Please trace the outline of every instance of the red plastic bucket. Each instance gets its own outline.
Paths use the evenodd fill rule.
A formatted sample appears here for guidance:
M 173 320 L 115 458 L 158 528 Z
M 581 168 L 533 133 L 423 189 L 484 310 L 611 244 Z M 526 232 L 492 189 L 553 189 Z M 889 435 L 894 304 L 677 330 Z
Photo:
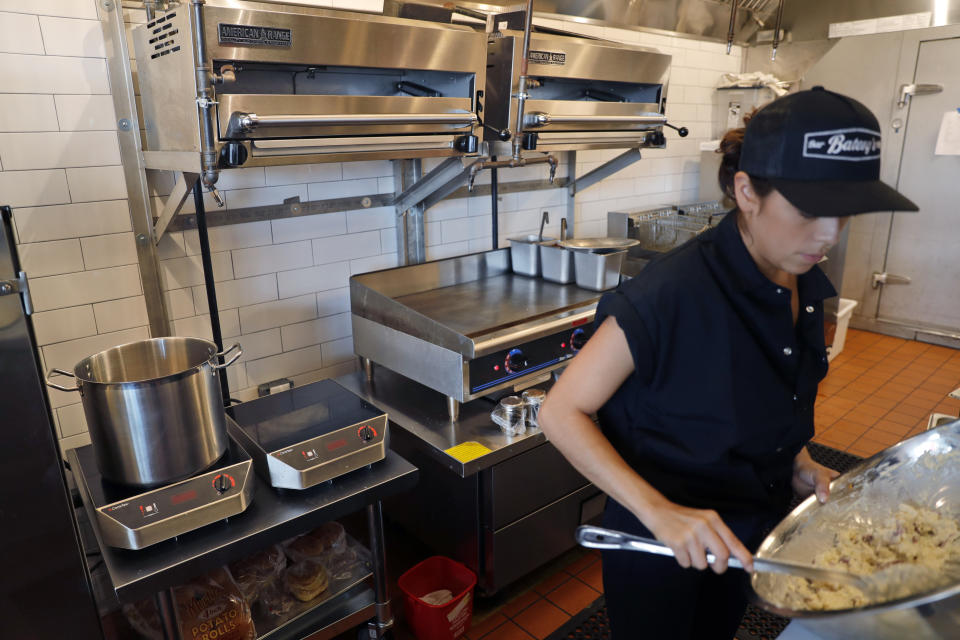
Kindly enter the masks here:
M 404 573 L 398 580 L 398 585 L 405 597 L 405 608 L 408 622 L 418 640 L 454 640 L 465 633 L 471 621 L 473 605 L 473 590 L 476 584 L 476 575 L 461 563 L 442 556 L 433 556 L 419 563 Z M 440 589 L 446 589 L 453 593 L 453 599 L 442 605 L 432 605 L 419 598 Z

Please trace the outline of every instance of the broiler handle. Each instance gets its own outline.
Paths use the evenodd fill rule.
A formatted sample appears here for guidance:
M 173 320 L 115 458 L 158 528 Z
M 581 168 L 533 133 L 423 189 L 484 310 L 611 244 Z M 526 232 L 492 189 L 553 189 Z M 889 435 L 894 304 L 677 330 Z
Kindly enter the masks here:
M 306 126 L 390 125 L 440 124 L 458 126 L 476 125 L 478 121 L 477 114 L 467 111 L 444 113 L 431 113 L 333 114 L 260 115 L 253 113 L 233 112 L 228 129 L 232 133 L 248 133 L 258 128 Z
M 668 118 L 664 115 L 656 114 L 632 115 L 556 115 L 540 112 L 530 112 L 524 115 L 524 128 L 531 127 L 541 127 L 553 124 L 628 124 L 658 126 L 666 124 Z

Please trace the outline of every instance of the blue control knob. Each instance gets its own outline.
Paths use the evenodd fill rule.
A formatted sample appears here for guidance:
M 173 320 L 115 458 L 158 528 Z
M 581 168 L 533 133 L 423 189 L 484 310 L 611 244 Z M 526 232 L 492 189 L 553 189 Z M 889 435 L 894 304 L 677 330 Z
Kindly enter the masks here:
M 585 330 L 581 328 L 577 328 L 572 333 L 569 341 L 571 349 L 576 352 L 583 348 L 587 341 L 588 337 Z
M 505 361 L 505 367 L 508 372 L 515 373 L 523 370 L 528 364 L 527 358 L 520 349 L 515 348 L 508 352 Z

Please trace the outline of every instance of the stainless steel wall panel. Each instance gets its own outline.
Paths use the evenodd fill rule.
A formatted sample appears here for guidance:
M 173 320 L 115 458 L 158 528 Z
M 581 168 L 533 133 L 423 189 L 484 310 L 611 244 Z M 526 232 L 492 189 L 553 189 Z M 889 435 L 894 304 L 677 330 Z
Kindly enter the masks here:
M 250 25 L 292 30 L 290 47 L 268 47 L 270 62 L 305 65 L 315 64 L 400 69 L 436 69 L 457 72 L 482 73 L 485 54 L 485 36 L 466 27 L 384 17 L 367 14 L 260 3 L 242 3 L 243 7 L 224 7 L 208 1 L 206 10 L 205 29 L 210 60 L 227 61 L 264 61 L 266 47 L 219 44 L 218 24 Z M 478 86 L 482 86 L 482 78 L 478 78 Z
M 144 120 L 142 124 L 146 133 L 145 150 L 158 151 L 183 151 L 200 152 L 200 132 L 196 93 L 194 59 L 195 54 L 188 8 L 185 6 L 165 14 L 163 23 L 149 23 L 133 29 L 133 40 L 136 54 L 138 77 Z M 157 46 L 164 43 L 174 43 L 158 50 Z
M 464 401 L 465 369 L 461 354 L 402 332 L 352 314 L 354 351 L 357 355 L 367 358 L 379 365 L 387 367 L 459 401 Z

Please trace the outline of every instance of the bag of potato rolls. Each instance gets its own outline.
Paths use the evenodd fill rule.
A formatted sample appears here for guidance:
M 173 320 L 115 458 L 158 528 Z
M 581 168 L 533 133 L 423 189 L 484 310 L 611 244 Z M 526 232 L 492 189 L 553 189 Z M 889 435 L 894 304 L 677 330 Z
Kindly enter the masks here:
M 184 640 L 255 640 L 257 634 L 254 627 L 249 606 L 243 598 L 239 589 L 226 569 L 218 568 L 203 576 L 174 589 L 174 596 L 181 628 L 181 634 Z

